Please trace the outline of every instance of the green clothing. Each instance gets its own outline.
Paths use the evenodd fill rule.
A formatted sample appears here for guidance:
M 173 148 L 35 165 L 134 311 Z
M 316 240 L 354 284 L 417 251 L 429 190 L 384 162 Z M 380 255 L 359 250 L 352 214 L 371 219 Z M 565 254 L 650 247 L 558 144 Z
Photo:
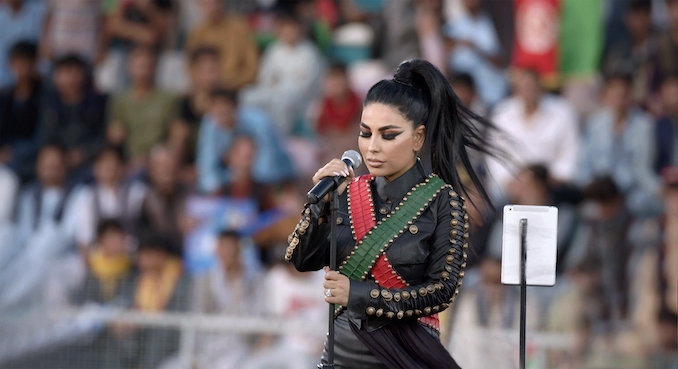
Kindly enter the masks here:
M 127 133 L 125 147 L 130 158 L 142 158 L 148 155 L 153 146 L 161 142 L 166 138 L 168 129 L 172 120 L 178 116 L 178 102 L 176 96 L 155 89 L 145 100 L 134 98 L 132 91 L 128 90 L 121 93 L 114 95 L 109 105 L 107 114 L 109 125 L 118 122 L 123 125 Z
M 560 57 L 560 72 L 564 77 L 591 76 L 598 72 L 599 64 L 602 51 L 604 18 L 603 13 L 603 0 L 564 0 L 561 4 Z

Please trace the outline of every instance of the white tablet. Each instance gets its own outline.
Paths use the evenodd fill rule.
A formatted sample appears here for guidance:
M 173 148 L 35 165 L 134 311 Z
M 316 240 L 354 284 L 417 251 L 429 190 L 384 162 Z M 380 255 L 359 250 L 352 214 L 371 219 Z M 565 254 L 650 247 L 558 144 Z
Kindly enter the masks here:
M 526 263 L 526 279 L 527 285 L 540 286 L 551 286 L 555 285 L 557 246 L 558 208 L 551 206 L 538 206 L 506 205 L 503 210 L 502 261 L 502 273 L 501 280 L 503 284 L 514 285 L 520 285 L 520 264 L 521 250 L 520 223 L 522 219 L 527 219 L 527 227 L 526 248 L 527 252 Z

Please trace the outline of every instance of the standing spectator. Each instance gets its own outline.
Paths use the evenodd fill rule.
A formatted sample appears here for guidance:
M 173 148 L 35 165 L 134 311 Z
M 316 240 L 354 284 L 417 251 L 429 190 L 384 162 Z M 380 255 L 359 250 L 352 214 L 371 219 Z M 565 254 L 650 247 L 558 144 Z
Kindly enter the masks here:
M 156 88 L 154 80 L 157 57 L 156 53 L 152 48 L 144 46 L 137 46 L 131 52 L 128 59 L 128 68 L 131 79 L 131 87 L 126 91 L 114 95 L 109 104 L 107 113 L 108 117 L 108 128 L 107 135 L 110 142 L 116 145 L 124 144 L 126 151 L 135 167 L 143 166 L 152 147 L 166 139 L 167 131 L 171 122 L 177 115 L 177 106 L 175 97 Z
M 14 45 L 10 52 L 10 64 L 15 81 L 13 85 L 3 88 L 0 92 L 0 161 L 7 165 L 17 173 L 24 182 L 33 176 L 33 167 L 35 158 L 39 145 L 39 133 L 40 113 L 43 95 L 43 84 L 38 74 L 36 67 L 37 49 L 34 43 L 21 41 Z
M 498 105 L 491 120 L 508 136 L 508 140 L 499 139 L 498 145 L 504 149 L 519 166 L 536 163 L 544 163 L 554 179 L 563 182 L 572 181 L 575 177 L 579 147 L 577 118 L 572 107 L 562 98 L 545 94 L 542 91 L 537 73 L 531 70 L 517 70 L 514 76 L 514 95 Z M 505 188 L 512 176 L 511 171 L 496 160 L 490 160 L 487 165 L 490 176 L 499 187 L 499 191 Z
M 267 116 L 258 110 L 238 107 L 237 94 L 233 91 L 217 89 L 211 93 L 212 102 L 210 110 L 201 121 L 197 153 L 198 187 L 200 191 L 213 194 L 221 193 L 225 185 L 229 183 L 232 179 L 227 163 L 226 157 L 237 133 L 241 132 L 253 137 L 257 148 L 257 153 L 252 170 L 253 179 L 261 183 L 269 183 L 278 182 L 292 177 L 293 173 L 291 162 L 284 149 L 277 130 L 272 125 Z
M 40 58 L 51 61 L 61 58 L 67 55 L 76 55 L 92 63 L 97 63 L 102 60 L 105 55 L 107 45 L 104 44 L 104 32 L 103 27 L 105 18 L 101 1 L 91 0 L 47 0 L 49 11 L 43 29 L 42 41 L 40 45 Z
M 657 45 L 657 36 L 653 30 L 652 19 L 652 0 L 634 0 L 629 3 L 626 11 L 625 22 L 628 33 L 627 37 L 617 40 L 606 53 L 603 64 L 603 74 L 608 75 L 625 73 L 633 75 L 633 82 L 631 88 L 631 96 L 633 101 L 639 104 L 644 104 L 650 91 L 653 71 L 653 58 L 655 54 Z
M 76 242 L 85 255 L 95 240 L 95 233 L 97 224 L 106 219 L 113 219 L 120 223 L 128 233 L 133 233 L 138 226 L 141 205 L 146 193 L 146 186 L 138 181 L 124 182 L 124 168 L 125 162 L 121 150 L 113 147 L 108 147 L 100 151 L 94 161 L 93 167 L 94 177 L 94 183 L 84 187 L 78 192 L 76 205 L 78 220 L 78 226 L 75 232 Z
M 663 111 L 663 117 L 657 121 L 655 142 L 657 150 L 657 158 L 656 167 L 657 173 L 661 173 L 665 168 L 673 166 L 678 166 L 678 73 L 674 76 L 669 76 L 663 81 L 660 92 Z
M 39 40 L 46 12 L 44 4 L 39 1 L 11 0 L 0 1 L 0 88 L 11 84 L 13 80 L 8 63 L 11 48 L 18 42 L 23 40 L 37 44 Z
M 57 142 L 67 148 L 67 163 L 71 170 L 80 168 L 85 164 L 90 163 L 94 156 L 103 148 L 106 138 L 106 124 L 105 119 L 106 97 L 93 91 L 88 66 L 81 57 L 72 54 L 61 57 L 55 61 L 53 71 L 53 79 L 54 91 L 49 93 L 44 104 L 42 142 Z
M 245 20 L 238 15 L 227 12 L 222 0 L 200 0 L 204 21 L 189 33 L 185 49 L 190 53 L 201 47 L 210 47 L 218 50 L 220 56 L 221 72 L 221 81 L 224 86 L 234 89 L 239 89 L 253 82 L 256 78 L 258 61 L 258 49 L 250 30 Z
M 187 189 L 180 183 L 178 178 L 179 162 L 177 155 L 166 147 L 156 146 L 152 151 L 150 156 L 148 173 L 150 181 L 150 185 L 141 205 L 141 219 L 139 229 L 140 237 L 145 237 L 149 234 L 162 236 L 166 241 L 167 250 L 174 255 L 183 255 L 183 224 L 185 204 L 188 193 Z
M 630 76 L 616 75 L 606 80 L 602 98 L 604 107 L 592 115 L 585 126 L 577 178 L 580 185 L 586 185 L 596 177 L 609 176 L 613 179 L 617 187 L 628 201 L 627 208 L 636 215 L 658 213 L 661 209 L 659 197 L 660 188 L 659 179 L 654 173 L 653 168 L 654 151 L 653 146 L 653 130 L 651 118 L 642 111 L 632 108 L 631 96 L 632 80 Z
M 299 19 L 293 13 L 280 13 L 277 17 L 277 38 L 265 51 L 257 78 L 256 85 L 242 91 L 241 101 L 244 106 L 254 106 L 264 109 L 273 120 L 280 132 L 287 135 L 297 130 L 304 129 L 303 125 L 309 102 L 319 93 L 322 66 L 323 62 L 317 48 L 308 40 L 303 37 L 303 30 Z
M 219 53 L 215 48 L 197 48 L 189 57 L 189 72 L 192 85 L 191 93 L 181 99 L 179 117 L 173 121 L 169 134 L 168 145 L 178 152 L 185 163 L 192 163 L 194 159 L 200 122 L 209 109 L 211 100 L 211 91 L 219 85 L 220 76 L 219 63 Z
M 217 262 L 214 268 L 208 273 L 198 277 L 194 286 L 197 297 L 194 299 L 197 310 L 204 313 L 238 315 L 253 317 L 260 316 L 263 304 L 262 290 L 263 275 L 257 270 L 243 262 L 240 235 L 234 231 L 224 231 L 219 236 L 217 242 Z M 249 351 L 248 336 L 230 332 L 224 333 L 205 334 L 204 341 L 200 346 L 205 356 L 205 361 L 212 364 L 207 368 L 237 368 L 236 363 L 242 362 Z
M 449 69 L 454 73 L 468 73 L 473 77 L 479 95 L 485 104 L 492 105 L 498 103 L 505 95 L 508 88 L 503 69 L 499 69 L 501 52 L 499 40 L 491 18 L 481 8 L 482 0 L 464 0 L 467 12 L 445 26 L 444 32 L 448 40 L 448 46 L 450 50 L 449 61 Z
M 678 0 L 666 0 L 666 6 L 668 22 L 667 28 L 659 37 L 656 55 L 654 56 L 655 64 L 655 80 L 657 85 L 662 81 L 668 77 L 678 75 Z

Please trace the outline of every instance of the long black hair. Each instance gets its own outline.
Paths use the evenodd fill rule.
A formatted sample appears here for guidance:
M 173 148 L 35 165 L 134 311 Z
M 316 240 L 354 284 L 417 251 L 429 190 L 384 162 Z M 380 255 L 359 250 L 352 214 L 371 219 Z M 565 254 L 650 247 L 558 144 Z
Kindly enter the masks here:
M 396 109 L 416 127 L 424 124 L 426 133 L 424 154 L 428 155 L 433 172 L 440 176 L 444 181 L 466 194 L 469 190 L 464 184 L 458 171 L 460 165 L 468 174 L 474 186 L 483 198 L 491 205 L 491 200 L 480 178 L 470 160 L 468 150 L 473 149 L 480 153 L 496 157 L 504 157 L 503 153 L 489 141 L 490 133 L 498 130 L 490 121 L 476 114 L 463 104 L 454 92 L 450 84 L 442 73 L 427 60 L 406 60 L 398 66 L 393 79 L 380 81 L 369 90 L 364 102 L 364 106 L 374 103 L 380 103 Z

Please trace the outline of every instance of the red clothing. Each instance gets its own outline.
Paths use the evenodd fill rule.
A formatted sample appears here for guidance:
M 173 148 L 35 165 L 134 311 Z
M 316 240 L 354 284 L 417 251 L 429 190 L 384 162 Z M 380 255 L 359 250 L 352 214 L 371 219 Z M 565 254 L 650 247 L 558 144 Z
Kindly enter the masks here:
M 333 131 L 344 133 L 355 124 L 362 108 L 362 103 L 359 97 L 354 92 L 349 91 L 347 97 L 342 101 L 326 97 L 323 99 L 321 111 L 318 121 L 317 130 L 320 135 Z

